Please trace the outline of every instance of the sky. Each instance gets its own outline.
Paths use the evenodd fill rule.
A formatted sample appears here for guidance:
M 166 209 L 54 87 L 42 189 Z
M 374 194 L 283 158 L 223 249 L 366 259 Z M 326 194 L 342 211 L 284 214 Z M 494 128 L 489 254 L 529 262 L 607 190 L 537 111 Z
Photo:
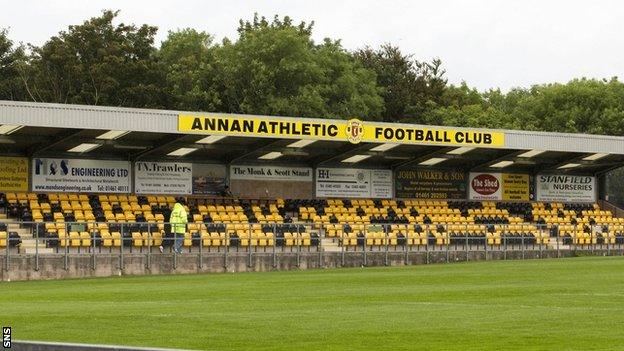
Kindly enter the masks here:
M 183 0 L 173 1 L 147 0 L 81 0 L 32 0 L 10 1 L 4 0 L 1 5 L 0 28 L 8 28 L 12 41 L 41 45 L 51 36 L 73 24 L 81 24 L 85 19 L 100 15 L 102 9 L 121 10 L 120 19 L 123 23 L 148 24 L 159 27 L 157 45 L 166 37 L 167 31 L 190 27 L 209 32 L 219 40 L 224 37 L 235 38 L 239 19 L 252 19 L 254 12 L 271 18 L 275 15 L 288 15 L 297 21 L 315 21 L 313 38 L 319 41 L 326 37 L 340 39 L 346 49 L 353 50 L 367 46 L 376 47 L 385 43 L 398 45 L 404 53 L 412 53 L 417 60 L 441 59 L 450 83 L 458 84 L 463 81 L 480 90 L 499 88 L 506 91 L 514 87 L 529 87 L 535 84 L 558 82 L 564 83 L 577 77 L 607 78 L 624 76 L 624 36 L 622 31 L 624 14 L 624 2 L 601 0 L 588 1 L 530 0 L 451 0 L 417 1 L 322 0 L 308 1 L 297 0 L 215 1 Z

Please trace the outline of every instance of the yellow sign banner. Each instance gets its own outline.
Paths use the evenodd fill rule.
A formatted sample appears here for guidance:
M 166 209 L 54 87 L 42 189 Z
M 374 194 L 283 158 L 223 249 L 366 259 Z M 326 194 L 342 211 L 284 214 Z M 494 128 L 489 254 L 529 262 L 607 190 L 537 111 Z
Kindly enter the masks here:
M 28 158 L 12 157 L 0 157 L 0 191 L 15 191 L 24 192 L 28 191 L 29 185 Z
M 249 136 L 277 138 L 346 141 L 356 144 L 360 142 L 439 145 L 456 146 L 492 147 L 500 147 L 505 145 L 505 134 L 501 132 L 492 132 L 483 130 L 442 128 L 401 125 L 382 124 L 373 122 L 365 122 L 355 119 L 344 121 L 331 121 L 266 117 L 258 117 L 206 115 L 195 115 L 179 114 L 178 119 L 178 131 L 190 133 L 238 136 Z
M 501 179 L 502 177 L 502 200 L 507 200 L 530 201 L 530 185 L 529 187 L 530 180 L 529 175 L 525 174 L 515 174 L 503 173 Z

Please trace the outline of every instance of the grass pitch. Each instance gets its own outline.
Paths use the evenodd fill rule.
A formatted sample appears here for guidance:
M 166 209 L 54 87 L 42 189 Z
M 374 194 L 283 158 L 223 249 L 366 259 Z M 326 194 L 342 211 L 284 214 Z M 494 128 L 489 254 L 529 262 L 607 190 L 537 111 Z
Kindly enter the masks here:
M 450 350 L 499 350 L 521 349 L 544 350 L 609 350 L 624 349 L 624 257 L 519 261 L 499 261 L 386 268 L 366 268 L 285 272 L 140 277 L 0 283 L 0 324 L 13 326 L 13 339 L 22 339 L 207 349 L 250 350 L 379 350 Z

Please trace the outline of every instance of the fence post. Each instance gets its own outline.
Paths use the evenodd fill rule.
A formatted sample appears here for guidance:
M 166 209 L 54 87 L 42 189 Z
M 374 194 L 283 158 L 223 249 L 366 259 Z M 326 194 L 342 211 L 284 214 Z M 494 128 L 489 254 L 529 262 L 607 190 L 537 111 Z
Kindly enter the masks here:
M 36 234 L 38 234 L 35 237 L 35 271 L 38 271 L 39 269 L 39 252 L 38 248 L 39 238 L 38 232 L 39 234 L 39 225 L 42 223 L 35 223 Z
M 199 225 L 199 270 L 202 270 L 203 268 L 203 245 L 202 230 L 202 226 L 204 225 L 203 223 Z M 193 238 L 191 233 L 191 243 L 193 240 Z M 192 248 L 192 243 L 191 246 Z
M 445 255 L 446 263 L 449 263 L 450 259 L 450 239 L 448 235 L 448 233 L 444 233 L 442 237 L 443 245 L 445 248 Z M 433 244 L 437 246 L 437 242 Z M 436 229 L 436 233 L 437 231 L 437 227 Z M 437 241 L 437 237 L 435 240 Z
M 121 223 L 121 229 L 120 238 L 121 242 L 120 249 L 120 271 L 123 271 L 124 269 L 124 255 L 125 235 L 125 223 Z M 175 265 L 174 263 L 174 267 L 175 269 Z
M 177 261 L 178 257 L 177 256 L 176 243 L 178 234 L 175 231 L 173 227 L 172 228 L 172 237 L 173 239 L 171 249 L 172 247 L 173 253 L 173 257 L 172 255 L 173 261 L 173 269 L 176 270 L 177 268 Z
M 466 262 L 470 261 L 469 260 L 469 237 L 467 232 L 465 235 L 465 246 Z M 446 227 L 446 232 L 448 236 L 448 224 Z M 449 241 L 450 243 L 450 238 Z
M 248 227 L 248 264 L 248 268 L 251 268 L 252 266 L 252 248 L 251 244 L 252 236 L 252 227 L 250 224 Z
M 363 266 L 367 266 L 367 228 L 368 227 L 364 226 L 364 233 L 363 252 Z
M 428 264 L 429 264 L 430 260 L 429 253 L 429 230 L 427 226 L 425 226 L 425 231 L 424 229 L 425 235 L 425 244 L 426 258 L 425 263 Z M 434 244 L 435 246 L 435 243 Z
M 557 254 L 557 258 L 560 258 L 560 253 L 559 236 L 559 232 L 557 229 L 557 234 L 555 238 L 556 240 L 556 246 Z
M 275 223 L 273 225 L 273 263 L 272 265 L 274 269 L 277 268 L 276 243 L 277 235 L 277 231 L 276 229 L 277 227 Z
M 296 262 L 297 268 L 300 268 L 300 256 L 302 239 L 300 229 L 298 225 L 297 227 L 297 236 L 296 240 L 297 246 L 297 251 Z
M 410 247 L 410 231 L 409 226 L 408 224 L 407 229 L 405 235 L 405 241 L 403 246 L 404 256 L 404 264 L 407 265 L 409 264 L 409 257 L 408 250 Z
M 572 241 L 573 248 L 573 252 L 575 258 L 577 253 L 578 239 L 577 234 L 578 226 L 579 225 L 575 226 L 575 236 Z
M 503 246 L 504 260 L 508 259 L 507 258 L 507 232 L 504 232 L 503 235 Z
M 441 233 L 443 234 L 438 233 L 437 231 L 437 227 L 434 229 L 436 234 L 437 233 L 441 235 L 442 241 L 442 243 L 439 251 L 444 251 L 446 247 L 446 250 L 447 262 L 452 262 L 450 254 L 455 251 L 457 251 L 457 248 L 452 248 L 450 244 L 450 235 L 449 237 L 447 233 Z M 432 253 L 436 252 L 438 248 L 437 241 L 437 237 L 435 237 L 433 246 Z M 457 243 L 454 244 L 457 245 Z M 432 262 L 435 263 L 437 262 Z
M 9 272 L 9 263 L 10 245 L 10 234 L 9 236 L 10 231 L 8 229 L 8 225 L 7 227 L 6 245 L 5 248 L 5 271 Z
M 488 253 L 487 249 L 488 245 L 488 239 L 489 229 L 486 225 L 486 232 L 484 242 L 484 251 L 485 261 L 489 260 L 488 259 Z M 494 237 L 492 235 L 492 237 L 494 241 Z
M 230 242 L 230 237 L 228 232 L 226 230 L 225 237 L 225 241 L 224 256 L 223 267 L 226 272 L 227 272 L 228 264 L 228 257 Z
M 149 270 L 151 270 L 151 252 L 153 239 L 152 232 L 152 228 L 151 223 L 149 223 L 147 224 L 148 234 L 148 238 L 147 236 L 148 243 L 147 262 L 146 268 Z
M 387 227 L 382 226 L 383 234 L 384 234 L 385 248 L 385 266 L 388 266 L 389 264 L 388 259 L 389 241 L 389 236 L 387 231 Z
M 607 256 L 610 256 L 611 252 L 610 234 L 608 231 L 606 235 L 607 253 Z M 603 235 L 603 239 L 605 236 L 605 235 Z
M 323 253 L 324 249 L 322 245 L 322 238 L 319 230 L 318 237 L 318 243 L 317 248 L 319 255 L 319 263 L 318 267 L 321 268 L 325 268 L 324 262 L 323 259 Z M 302 225 L 304 225 L 304 229 L 305 228 L 305 224 L 301 224 Z M 311 229 L 310 231 L 310 236 L 311 234 Z M 300 224 L 296 224 L 299 225 L 301 225 Z M 312 240 L 312 238 L 309 239 Z
M 90 232 L 91 243 L 92 253 L 92 270 L 96 271 L 96 248 L 95 250 L 96 242 L 96 231 L 97 227 L 95 223 L 92 223 L 92 229 Z
M 541 230 L 539 231 L 538 231 L 540 238 L 540 242 L 539 246 L 540 250 L 540 258 L 544 258 L 543 250 L 544 248 L 544 234 Z M 548 236 L 548 241 L 550 244 L 550 236 Z
M 66 221 L 64 225 L 65 227 L 65 242 L 64 240 L 65 246 L 64 264 L 64 268 L 67 272 L 68 268 L 68 255 L 70 239 L 69 238 L 69 233 L 67 225 L 67 223 Z
M 521 242 L 522 258 L 524 261 L 525 257 L 525 233 L 526 232 L 522 231 L 521 238 Z
M 344 226 L 343 227 L 343 228 L 340 233 L 341 233 L 341 239 L 340 243 L 341 249 L 341 266 L 344 267 L 345 265 L 345 249 L 344 240 L 345 240 Z M 321 227 L 325 228 L 325 224 L 321 224 Z

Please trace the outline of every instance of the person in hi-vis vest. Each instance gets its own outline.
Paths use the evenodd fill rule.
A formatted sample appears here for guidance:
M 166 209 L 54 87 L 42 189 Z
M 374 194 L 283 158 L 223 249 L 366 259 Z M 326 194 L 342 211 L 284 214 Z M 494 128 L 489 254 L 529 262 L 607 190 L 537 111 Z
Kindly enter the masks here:
M 171 231 L 174 236 L 174 251 L 179 254 L 182 253 L 182 248 L 186 231 L 186 225 L 188 221 L 187 217 L 187 213 L 183 205 L 177 202 L 176 202 L 170 216 Z

